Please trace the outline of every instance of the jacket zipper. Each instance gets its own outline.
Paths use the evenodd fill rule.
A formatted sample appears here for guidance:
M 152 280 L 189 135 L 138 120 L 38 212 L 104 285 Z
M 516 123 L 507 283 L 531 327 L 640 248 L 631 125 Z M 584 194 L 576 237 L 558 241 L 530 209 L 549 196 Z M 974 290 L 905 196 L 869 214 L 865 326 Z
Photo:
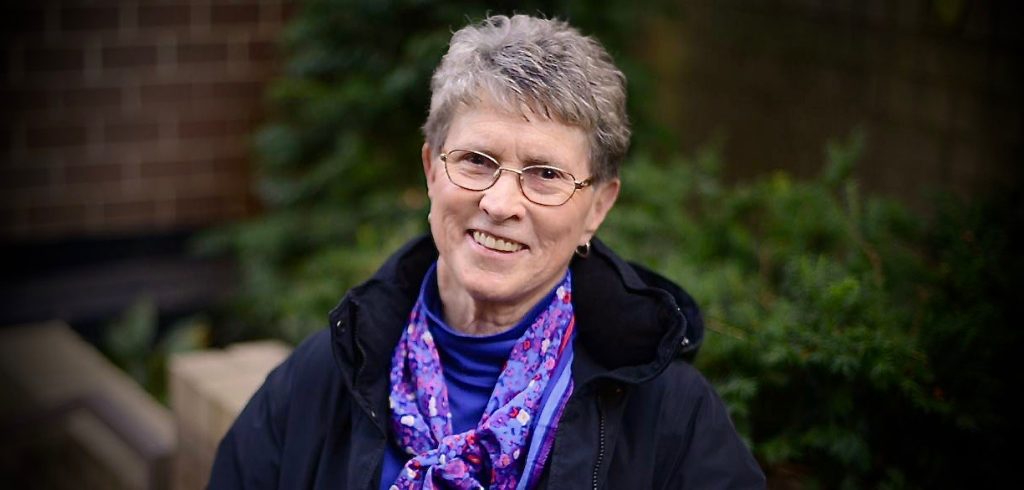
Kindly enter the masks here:
M 597 459 L 593 470 L 592 485 L 593 490 L 598 490 L 599 486 L 599 477 L 600 469 L 603 463 L 605 448 L 606 429 L 605 428 L 605 414 L 603 408 L 602 410 L 600 395 L 598 399 L 599 429 L 599 443 Z

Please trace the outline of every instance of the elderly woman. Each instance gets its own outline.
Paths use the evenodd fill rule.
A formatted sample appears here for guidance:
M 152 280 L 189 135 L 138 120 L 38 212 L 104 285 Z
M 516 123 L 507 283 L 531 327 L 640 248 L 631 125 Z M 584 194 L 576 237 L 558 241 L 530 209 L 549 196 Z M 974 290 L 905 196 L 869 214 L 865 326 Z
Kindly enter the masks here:
M 312 336 L 269 376 L 219 445 L 210 487 L 372 489 L 447 488 L 763 488 L 763 474 L 735 431 L 718 396 L 690 363 L 702 338 L 702 324 L 695 303 L 682 289 L 652 272 L 621 260 L 593 237 L 619 193 L 618 167 L 629 145 L 624 76 L 597 42 L 558 20 L 496 16 L 456 32 L 432 82 L 432 97 L 421 156 L 430 202 L 430 235 L 401 248 L 368 282 L 351 290 L 330 315 L 330 328 Z

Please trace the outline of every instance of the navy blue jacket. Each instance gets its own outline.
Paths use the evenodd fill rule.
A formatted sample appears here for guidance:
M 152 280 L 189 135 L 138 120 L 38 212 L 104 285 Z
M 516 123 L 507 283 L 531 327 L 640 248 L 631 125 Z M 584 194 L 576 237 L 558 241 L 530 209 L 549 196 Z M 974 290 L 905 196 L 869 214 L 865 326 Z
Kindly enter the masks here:
M 562 416 L 550 458 L 538 488 L 564 489 L 765 488 L 764 477 L 752 455 L 737 434 L 718 395 L 690 363 L 703 338 L 703 325 L 697 306 L 688 294 L 666 279 L 639 266 L 627 264 L 595 239 L 590 256 L 572 263 L 577 336 L 573 372 L 575 388 Z M 219 445 L 210 480 L 210 488 L 283 489 L 377 489 L 388 435 L 389 363 L 427 268 L 438 257 L 432 241 L 426 236 L 403 247 L 367 282 L 352 289 L 330 314 L 330 326 L 307 339 L 268 376 Z

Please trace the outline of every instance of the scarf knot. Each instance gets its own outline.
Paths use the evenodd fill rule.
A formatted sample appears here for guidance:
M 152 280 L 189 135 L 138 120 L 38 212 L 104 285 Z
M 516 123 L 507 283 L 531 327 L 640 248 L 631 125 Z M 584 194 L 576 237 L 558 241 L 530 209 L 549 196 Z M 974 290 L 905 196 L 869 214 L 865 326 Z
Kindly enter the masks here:
M 420 298 L 410 313 L 409 323 L 395 349 L 390 376 L 391 392 L 389 399 L 392 428 L 400 448 L 411 457 L 403 467 L 391 488 L 395 490 L 444 488 L 465 489 L 526 489 L 536 483 L 550 450 L 558 420 L 572 390 L 571 369 L 574 317 L 571 299 L 571 276 L 568 272 L 549 303 L 514 345 L 476 427 L 461 433 L 454 433 L 447 389 L 437 348 L 427 323 L 425 306 Z

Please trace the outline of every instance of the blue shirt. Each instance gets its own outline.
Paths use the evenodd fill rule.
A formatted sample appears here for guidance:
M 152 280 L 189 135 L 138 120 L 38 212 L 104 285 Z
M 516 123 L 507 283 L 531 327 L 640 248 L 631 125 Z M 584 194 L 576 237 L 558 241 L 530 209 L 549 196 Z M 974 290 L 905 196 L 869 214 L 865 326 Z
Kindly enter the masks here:
M 510 330 L 490 336 L 471 336 L 457 332 L 444 322 L 443 308 L 437 284 L 436 263 L 428 270 L 421 285 L 419 299 L 425 306 L 427 324 L 437 347 L 448 392 L 449 404 L 452 414 L 452 428 L 455 434 L 472 429 L 479 423 L 494 388 L 514 345 L 552 300 L 554 289 L 540 301 Z M 388 444 L 384 457 L 380 489 L 385 490 L 392 485 L 399 472 L 410 456 L 394 444 Z

